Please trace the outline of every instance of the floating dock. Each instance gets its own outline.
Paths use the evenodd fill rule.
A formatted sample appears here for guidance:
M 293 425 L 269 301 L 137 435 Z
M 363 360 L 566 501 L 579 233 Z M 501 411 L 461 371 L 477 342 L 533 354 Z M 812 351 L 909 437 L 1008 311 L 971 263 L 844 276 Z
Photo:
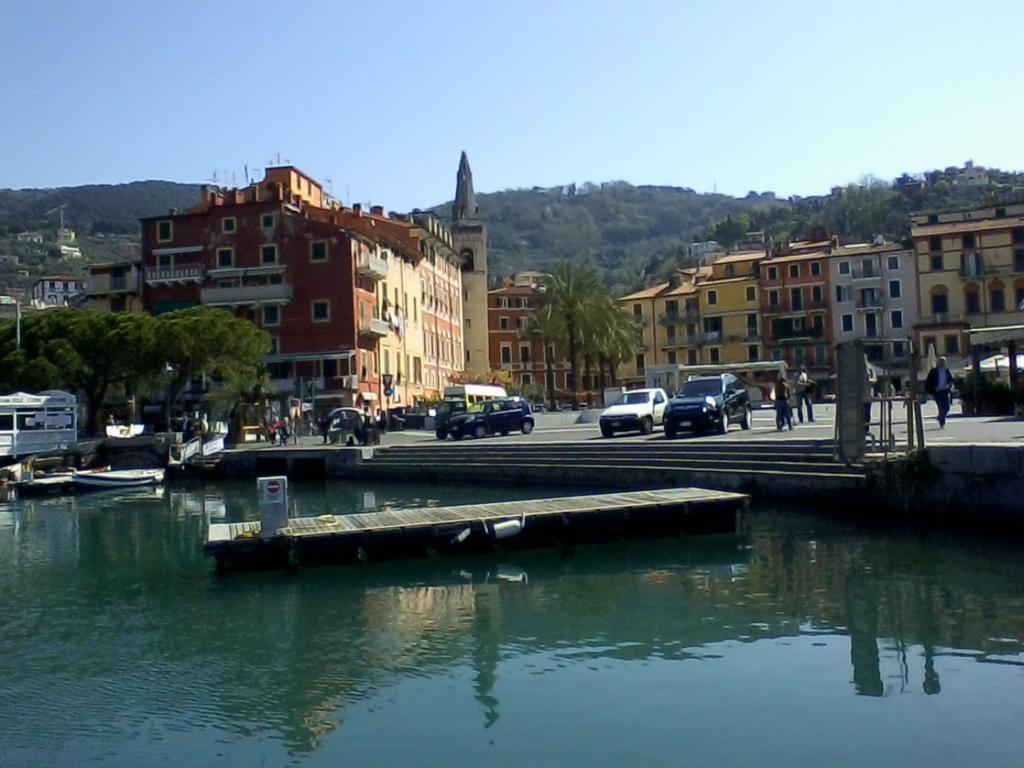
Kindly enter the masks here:
M 366 513 L 288 519 L 287 525 L 263 536 L 260 521 L 210 524 L 204 551 L 216 558 L 219 571 L 296 567 L 327 563 L 340 564 L 419 557 L 434 553 L 451 555 L 484 553 L 498 549 L 521 549 L 613 541 L 622 539 L 737 532 L 737 514 L 749 501 L 745 494 L 690 488 L 665 489 L 454 506 L 395 509 Z

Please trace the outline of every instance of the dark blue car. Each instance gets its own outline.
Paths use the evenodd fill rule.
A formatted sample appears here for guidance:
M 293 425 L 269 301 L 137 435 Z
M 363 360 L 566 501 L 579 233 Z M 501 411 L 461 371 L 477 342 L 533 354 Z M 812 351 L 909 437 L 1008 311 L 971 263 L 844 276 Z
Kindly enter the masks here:
M 496 434 L 506 435 L 514 431 L 520 431 L 524 434 L 529 434 L 534 429 L 534 420 L 528 402 L 519 398 L 506 398 L 490 400 L 476 404 L 463 413 L 453 415 L 448 422 L 447 431 L 456 441 L 466 436 L 479 438 Z
M 742 383 L 732 374 L 727 373 L 716 376 L 697 378 L 687 381 L 670 401 L 664 416 L 664 430 L 666 438 L 674 438 L 682 429 L 695 431 L 713 429 L 721 433 L 727 432 L 731 423 L 739 423 L 742 429 L 747 430 L 751 427 L 751 408 L 749 395 Z

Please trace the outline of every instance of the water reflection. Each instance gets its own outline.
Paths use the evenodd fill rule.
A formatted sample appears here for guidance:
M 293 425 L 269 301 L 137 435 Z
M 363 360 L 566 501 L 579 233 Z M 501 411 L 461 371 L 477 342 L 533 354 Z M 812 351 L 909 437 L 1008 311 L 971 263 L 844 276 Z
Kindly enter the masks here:
M 248 520 L 256 516 L 254 491 L 247 485 L 167 490 L 163 495 L 32 499 L 0 509 L 0 681 L 0 711 L 15 755 L 43 760 L 71 746 L 102 751 L 112 743 L 149 744 L 152 727 L 189 734 L 214 729 L 235 745 L 275 736 L 291 755 L 309 755 L 343 733 L 346 718 L 419 681 L 451 680 L 446 696 L 467 700 L 480 731 L 492 732 L 521 700 L 510 680 L 649 664 L 712 665 L 720 674 L 749 665 L 762 676 L 781 652 L 810 659 L 815 647 L 849 648 L 840 678 L 823 679 L 795 664 L 787 668 L 787 684 L 842 687 L 852 698 L 950 694 L 940 678 L 952 664 L 958 671 L 957 696 L 972 680 L 963 660 L 1020 666 L 1024 600 L 1017 576 L 1023 559 L 1013 550 L 892 534 L 867 534 L 835 524 L 775 513 L 752 516 L 746 536 L 646 542 L 481 558 L 435 559 L 340 569 L 310 569 L 295 577 L 276 573 L 216 579 L 200 550 L 208 519 Z M 330 484 L 295 488 L 293 513 L 311 515 L 409 503 L 439 503 L 437 488 L 382 489 Z

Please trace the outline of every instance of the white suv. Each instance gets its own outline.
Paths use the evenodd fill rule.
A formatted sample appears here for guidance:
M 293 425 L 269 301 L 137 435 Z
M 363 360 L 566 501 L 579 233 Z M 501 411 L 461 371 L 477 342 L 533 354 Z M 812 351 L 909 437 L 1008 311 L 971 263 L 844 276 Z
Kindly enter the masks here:
M 666 392 L 660 388 L 631 390 L 624 393 L 619 401 L 604 410 L 600 417 L 600 427 L 603 437 L 612 437 L 616 432 L 637 430 L 644 434 L 650 434 L 656 424 L 662 424 L 668 399 Z

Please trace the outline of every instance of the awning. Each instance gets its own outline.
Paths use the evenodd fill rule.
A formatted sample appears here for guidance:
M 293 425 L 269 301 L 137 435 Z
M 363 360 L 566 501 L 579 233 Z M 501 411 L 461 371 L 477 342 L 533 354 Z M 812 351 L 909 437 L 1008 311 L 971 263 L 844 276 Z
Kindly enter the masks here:
M 975 329 L 968 331 L 972 345 L 986 345 L 1005 344 L 1011 341 L 1018 342 L 1024 342 L 1024 325 L 1014 325 Z
M 306 361 L 315 361 L 329 359 L 339 360 L 344 359 L 350 359 L 355 356 L 355 350 L 333 350 L 329 351 L 302 353 L 293 353 L 273 354 L 264 356 L 263 361 L 267 363 L 295 362 Z

